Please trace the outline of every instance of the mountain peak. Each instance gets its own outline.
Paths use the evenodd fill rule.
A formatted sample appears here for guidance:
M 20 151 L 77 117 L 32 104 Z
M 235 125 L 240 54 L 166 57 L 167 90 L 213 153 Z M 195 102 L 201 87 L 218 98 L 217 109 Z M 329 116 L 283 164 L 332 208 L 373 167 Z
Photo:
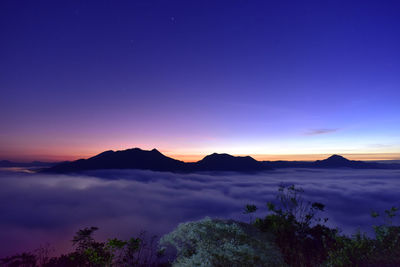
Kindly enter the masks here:
M 341 161 L 343 162 L 347 161 L 345 162 L 350 161 L 344 157 L 340 155 L 335 154 L 331 156 L 328 158 L 324 160 L 327 161 Z
M 215 152 L 211 154 L 204 157 L 203 159 L 210 158 L 231 158 L 235 157 L 231 155 L 226 153 L 215 153 Z

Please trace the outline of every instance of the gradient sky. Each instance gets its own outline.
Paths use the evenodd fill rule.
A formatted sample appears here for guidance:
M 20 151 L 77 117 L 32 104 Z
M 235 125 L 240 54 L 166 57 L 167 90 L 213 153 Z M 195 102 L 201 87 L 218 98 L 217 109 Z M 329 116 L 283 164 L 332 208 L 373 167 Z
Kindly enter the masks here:
M 64 160 L 90 156 L 104 150 L 137 147 L 146 149 L 157 148 L 169 156 L 191 161 L 211 152 L 252 155 L 259 159 L 293 157 L 300 154 L 350 154 L 354 157 L 400 159 L 400 1 L 258 1 L 246 0 L 218 1 L 27 1 L 2 0 L 0 4 L 0 159 L 25 160 Z

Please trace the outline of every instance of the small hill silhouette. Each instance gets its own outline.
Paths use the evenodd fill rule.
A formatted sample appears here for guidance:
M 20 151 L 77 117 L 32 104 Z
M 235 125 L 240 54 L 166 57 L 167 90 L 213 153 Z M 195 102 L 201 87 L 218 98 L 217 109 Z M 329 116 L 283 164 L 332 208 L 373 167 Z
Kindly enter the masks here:
M 340 155 L 335 154 L 323 160 L 318 160 L 313 162 L 301 161 L 266 161 L 263 163 L 273 168 L 342 168 L 365 169 L 400 169 L 400 164 L 386 164 L 374 162 L 369 162 L 350 160 Z
M 27 162 L 15 162 L 7 160 L 1 160 L 0 163 L 0 167 L 47 167 L 59 164 L 59 162 L 55 163 L 56 162 L 43 162 L 39 161 Z
M 214 153 L 205 157 L 201 160 L 196 163 L 197 169 L 203 171 L 239 171 L 243 172 L 252 171 L 258 171 L 264 169 L 264 170 L 269 168 L 267 166 L 263 166 L 261 162 L 257 161 L 250 156 L 238 157 L 227 154 L 222 154 Z
M 323 160 L 317 160 L 315 163 L 316 166 L 325 167 L 351 167 L 352 163 L 353 165 L 355 161 L 353 161 L 349 160 L 342 156 L 338 155 L 333 155 L 328 158 Z
M 1 160 L 0 163 L 0 167 L 9 167 L 13 166 L 13 162 L 6 160 Z
M 324 160 L 319 160 L 314 163 L 315 168 L 316 167 L 325 168 L 343 168 L 343 167 L 359 169 L 386 169 L 391 168 L 396 166 L 389 164 L 383 164 L 372 162 L 367 162 L 351 160 L 347 159 L 342 156 L 338 155 L 333 155 L 328 158 Z

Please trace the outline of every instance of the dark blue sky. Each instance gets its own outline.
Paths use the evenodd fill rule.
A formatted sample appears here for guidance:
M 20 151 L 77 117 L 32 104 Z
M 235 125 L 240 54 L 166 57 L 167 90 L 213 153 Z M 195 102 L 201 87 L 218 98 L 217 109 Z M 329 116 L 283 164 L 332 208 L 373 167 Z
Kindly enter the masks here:
M 400 3 L 396 1 L 145 1 L 0 1 L 0 94 L 0 158 L 29 159 L 69 159 L 93 154 L 106 149 L 121 149 L 130 147 L 157 148 L 169 155 L 188 160 L 216 151 L 237 154 L 250 154 L 260 158 L 270 155 L 308 154 L 371 154 L 388 153 L 393 159 L 400 156 Z

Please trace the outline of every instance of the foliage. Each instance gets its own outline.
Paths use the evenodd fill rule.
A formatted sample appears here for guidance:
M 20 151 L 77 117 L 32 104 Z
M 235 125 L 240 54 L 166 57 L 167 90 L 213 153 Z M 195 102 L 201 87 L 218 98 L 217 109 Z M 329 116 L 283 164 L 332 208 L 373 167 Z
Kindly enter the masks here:
M 56 257 L 49 258 L 50 247 L 46 246 L 36 250 L 36 254 L 32 253 L 24 253 L 5 258 L 0 260 L 0 266 L 13 267 L 74 267 L 87 266 L 91 267 L 124 266 L 162 266 L 157 261 L 156 254 L 152 252 L 156 251 L 156 236 L 152 237 L 150 243 L 146 242 L 146 235 L 143 231 L 139 237 L 126 240 L 120 240 L 116 238 L 109 239 L 105 242 L 98 242 L 93 237 L 93 233 L 99 229 L 95 227 L 80 229 L 73 238 L 72 243 L 75 248 L 74 252 Z
M 86 266 L 151 266 L 156 265 L 156 260 L 152 252 L 155 250 L 151 247 L 154 245 L 155 235 L 152 239 L 151 243 L 147 244 L 145 241 L 145 232 L 142 232 L 138 238 L 132 238 L 126 241 L 117 239 L 118 238 L 109 239 L 105 242 L 98 242 L 93 239 L 92 235 L 97 229 L 95 226 L 90 228 L 86 228 L 78 231 L 73 240 L 73 244 L 77 247 L 75 252 L 68 255 L 71 263 Z M 66 261 L 66 257 L 60 257 L 60 261 Z M 59 262 L 56 262 L 49 266 L 58 266 Z
M 393 220 L 399 208 L 393 207 L 385 211 L 382 224 L 373 226 L 375 238 L 370 238 L 364 233 L 358 232 L 350 238 L 343 236 L 338 236 L 336 240 L 336 249 L 331 251 L 330 250 L 327 266 L 400 266 L 400 226 L 393 225 Z M 377 218 L 380 216 L 378 212 L 372 212 L 371 216 Z
M 271 242 L 270 237 L 258 231 L 250 225 L 233 221 L 213 220 L 208 217 L 200 221 L 183 223 L 178 226 L 175 230 L 161 238 L 160 243 L 161 247 L 165 248 L 171 246 L 175 248 L 177 252 L 177 256 L 172 266 L 281 266 L 284 264 L 279 252 Z
M 245 207 L 245 208 L 243 212 L 244 214 L 248 214 L 250 216 L 249 221 L 249 223 L 252 223 L 252 213 L 254 213 L 258 210 L 257 209 L 256 205 L 251 205 L 247 204 Z
M 4 258 L 0 260 L 1 266 L 14 267 L 36 267 L 36 257 L 34 254 L 30 253 L 20 253 L 22 254 L 18 254 L 8 257 Z
M 263 232 L 272 232 L 275 237 L 275 244 L 280 248 L 286 263 L 292 266 L 315 266 L 324 262 L 328 256 L 328 250 L 333 246 L 337 230 L 326 227 L 320 223 L 328 221 L 317 216 L 317 212 L 324 211 L 324 205 L 317 202 L 312 203 L 304 200 L 302 196 L 303 190 L 295 187 L 294 185 L 286 186 L 280 185 L 277 196 L 278 202 L 277 204 L 270 202 L 266 204 L 270 213 L 264 218 L 256 218 L 254 225 Z
M 51 247 L 50 244 L 46 243 L 47 244 L 42 245 L 37 249 L 35 251 L 35 255 L 38 267 L 39 266 L 43 266 L 47 264 L 50 260 L 50 255 L 53 251 L 54 253 L 54 248 Z
M 323 224 L 328 220 L 320 218 L 317 213 L 324 210 L 324 205 L 316 202 L 313 203 L 304 201 L 302 196 L 303 190 L 292 186 L 280 186 L 277 197 L 278 203 L 267 203 L 267 207 L 270 212 L 264 219 L 257 218 L 253 224 L 263 232 L 272 232 L 275 237 L 275 243 L 280 249 L 286 263 L 292 266 L 400 266 L 400 226 L 393 225 L 393 219 L 396 215 L 398 208 L 394 207 L 385 211 L 382 224 L 373 226 L 375 235 L 373 239 L 366 234 L 358 230 L 353 236 L 340 235 L 338 230 L 327 227 Z M 375 218 L 380 218 L 379 213 L 373 211 L 372 216 Z

